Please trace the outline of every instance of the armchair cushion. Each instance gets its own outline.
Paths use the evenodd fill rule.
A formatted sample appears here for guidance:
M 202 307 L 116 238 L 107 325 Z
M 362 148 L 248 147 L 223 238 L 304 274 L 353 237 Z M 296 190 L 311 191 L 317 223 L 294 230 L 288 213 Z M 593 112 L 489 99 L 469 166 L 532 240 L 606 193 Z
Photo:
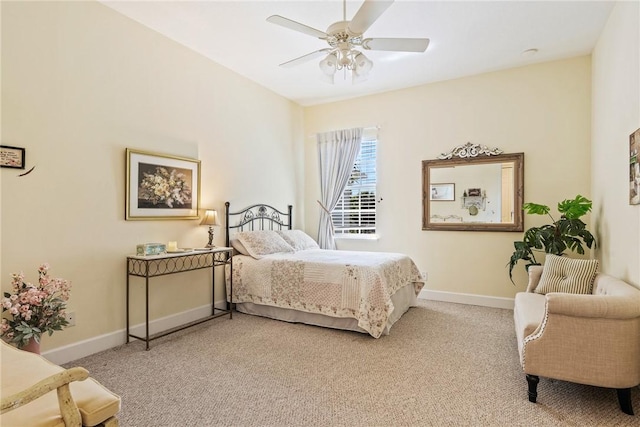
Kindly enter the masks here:
M 592 294 L 593 283 L 598 267 L 598 260 L 575 259 L 548 254 L 546 258 L 539 284 L 534 291 L 541 294 L 555 292 L 559 292 L 577 294 Z
M 43 357 L 35 354 L 20 350 L 0 340 L 1 358 L 1 392 L 3 398 L 17 393 L 52 375 L 64 371 L 63 368 L 50 362 Z M 82 381 L 75 381 L 69 384 L 71 394 L 78 407 L 82 420 L 82 426 L 95 426 L 115 416 L 120 410 L 121 398 L 108 390 L 92 377 Z M 36 400 L 5 413 L 0 416 L 0 425 L 13 426 L 65 426 L 61 415 L 56 391 L 51 391 Z
M 545 296 L 537 293 L 521 292 L 515 296 L 515 305 L 518 309 L 514 313 L 514 319 L 519 353 L 522 352 L 522 346 L 524 342 L 524 338 L 534 333 L 541 323 L 545 314 Z

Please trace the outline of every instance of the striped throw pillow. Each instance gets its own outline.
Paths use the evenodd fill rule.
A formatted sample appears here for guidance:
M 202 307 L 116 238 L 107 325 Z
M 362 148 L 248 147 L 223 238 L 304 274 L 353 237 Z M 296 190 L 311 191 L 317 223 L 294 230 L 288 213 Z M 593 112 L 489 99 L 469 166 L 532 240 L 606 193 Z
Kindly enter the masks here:
M 592 294 L 593 283 L 598 267 L 598 260 L 573 259 L 562 256 L 547 254 L 539 284 L 534 291 L 540 294 L 545 294 L 553 292 L 557 292 L 577 294 Z

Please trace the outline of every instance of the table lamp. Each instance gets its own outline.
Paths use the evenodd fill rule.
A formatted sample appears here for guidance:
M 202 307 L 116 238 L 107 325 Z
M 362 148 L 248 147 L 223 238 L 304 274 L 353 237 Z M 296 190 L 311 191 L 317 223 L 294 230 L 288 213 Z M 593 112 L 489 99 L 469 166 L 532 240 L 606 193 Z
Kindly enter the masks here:
M 206 225 L 209 227 L 208 232 L 209 238 L 208 243 L 205 248 L 214 248 L 215 246 L 213 243 L 214 230 L 213 226 L 220 226 L 218 219 L 217 210 L 207 209 L 203 218 L 200 225 Z

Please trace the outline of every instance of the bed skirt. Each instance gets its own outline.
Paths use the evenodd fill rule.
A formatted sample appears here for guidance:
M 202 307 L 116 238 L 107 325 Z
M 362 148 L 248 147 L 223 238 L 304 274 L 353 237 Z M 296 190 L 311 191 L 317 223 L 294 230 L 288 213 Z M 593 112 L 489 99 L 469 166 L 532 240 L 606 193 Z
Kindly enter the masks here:
M 260 316 L 292 323 L 302 323 L 312 325 L 337 329 L 353 331 L 369 334 L 369 332 L 359 327 L 357 319 L 352 318 L 332 317 L 321 314 L 304 312 L 291 309 L 257 304 L 249 302 L 235 304 L 236 310 L 243 313 Z M 417 305 L 417 299 L 414 284 L 410 284 L 399 289 L 391 298 L 394 308 L 388 319 L 387 323 L 382 333 L 384 335 L 388 335 L 390 329 L 393 325 L 409 308 Z

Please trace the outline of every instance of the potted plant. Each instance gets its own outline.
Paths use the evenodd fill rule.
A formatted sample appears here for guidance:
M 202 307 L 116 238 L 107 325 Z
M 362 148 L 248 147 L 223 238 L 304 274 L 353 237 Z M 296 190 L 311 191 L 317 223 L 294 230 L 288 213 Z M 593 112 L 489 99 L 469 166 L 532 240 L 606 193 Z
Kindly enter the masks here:
M 65 314 L 66 302 L 69 298 L 71 285 L 68 280 L 57 278 L 51 278 L 48 273 L 49 265 L 45 263 L 38 268 L 39 279 L 37 285 L 25 282 L 23 273 L 17 274 L 12 274 L 12 293 L 5 292 L 1 301 L 3 314 L 8 311 L 9 317 L 3 317 L 0 326 L 0 336 L 7 342 L 12 343 L 18 347 L 39 353 L 39 346 L 41 335 L 46 332 L 50 335 L 68 325 Z
M 514 241 L 515 250 L 511 256 L 509 263 L 509 276 L 513 284 L 512 270 L 520 260 L 526 261 L 525 267 L 528 271 L 530 265 L 540 265 L 535 256 L 535 252 L 563 255 L 566 250 L 584 254 L 584 245 L 591 249 L 596 243 L 594 236 L 586 229 L 586 225 L 580 218 L 592 210 L 592 201 L 578 194 L 574 199 L 568 199 L 558 203 L 557 209 L 561 215 L 558 220 L 554 219 L 548 206 L 534 203 L 524 203 L 523 208 L 527 214 L 548 215 L 553 223 L 537 227 L 529 228 L 525 233 L 522 241 Z

